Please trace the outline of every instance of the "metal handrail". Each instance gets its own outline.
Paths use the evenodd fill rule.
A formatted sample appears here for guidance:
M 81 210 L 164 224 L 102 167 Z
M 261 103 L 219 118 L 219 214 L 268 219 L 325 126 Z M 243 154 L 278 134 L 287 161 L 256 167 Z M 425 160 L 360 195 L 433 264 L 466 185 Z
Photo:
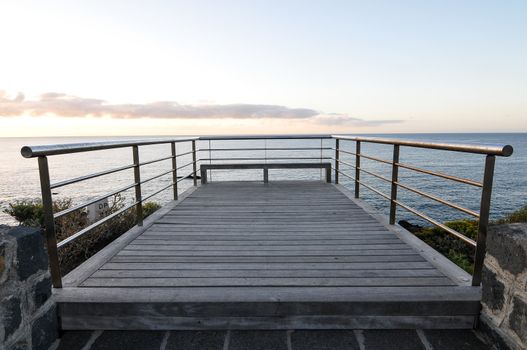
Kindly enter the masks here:
M 386 199 L 390 200 L 389 224 L 395 224 L 396 210 L 398 206 L 431 223 L 476 248 L 474 260 L 474 271 L 472 281 L 472 285 L 476 286 L 480 284 L 484 257 L 486 249 L 486 238 L 489 220 L 490 204 L 495 160 L 496 156 L 508 157 L 514 152 L 511 145 L 499 145 L 495 146 L 483 145 L 451 144 L 415 141 L 377 138 L 357 137 L 334 135 L 335 141 L 335 155 L 333 159 L 335 163 L 335 179 L 338 184 L 338 173 L 353 180 L 355 184 L 355 197 L 359 199 L 359 190 L 361 185 Z M 486 155 L 483 181 L 481 182 L 424 169 L 399 162 L 400 146 L 480 154 Z M 402 168 L 482 188 L 479 213 L 399 182 L 398 177 L 399 168 Z M 399 187 L 475 217 L 478 219 L 478 235 L 477 242 L 440 222 L 403 203 L 397 199 L 397 192 Z M 392 161 L 362 154 L 361 149 L 361 142 L 393 145 L 393 157 Z M 362 168 L 360 162 L 362 158 L 375 161 L 385 164 L 391 165 L 392 171 L 391 179 Z M 387 195 L 360 180 L 361 171 L 385 181 L 391 183 L 391 196 Z M 341 163 L 355 168 L 355 174 L 354 178 L 340 171 L 338 166 Z M 355 152 L 343 150 L 339 141 L 355 141 Z M 355 165 L 340 161 L 340 153 L 355 155 Z
M 329 159 L 334 161 L 335 183 L 339 182 L 339 175 L 347 177 L 355 183 L 355 197 L 359 198 L 361 185 L 390 201 L 389 224 L 395 224 L 396 210 L 398 206 L 424 219 L 476 248 L 474 272 L 472 284 L 479 285 L 485 250 L 495 157 L 500 156 L 506 157 L 512 155 L 513 149 L 510 145 L 485 145 L 453 144 L 393 139 L 323 134 L 319 135 L 212 135 L 206 136 L 143 140 L 109 141 L 58 145 L 26 146 L 21 149 L 22 155 L 27 158 L 38 157 L 47 241 L 53 285 L 58 288 L 62 286 L 57 249 L 71 242 L 128 210 L 135 207 L 137 225 L 143 225 L 142 202 L 169 188 L 173 188 L 174 199 L 178 199 L 178 183 L 192 176 L 193 182 L 197 187 L 197 163 L 201 161 L 211 161 L 234 160 L 240 161 L 257 160 L 295 160 L 308 159 L 321 161 Z M 482 182 L 476 181 L 429 170 L 399 162 L 400 147 L 412 147 L 486 155 L 484 177 Z M 50 182 L 48 156 L 128 147 L 132 148 L 133 164 L 123 166 L 53 183 Z M 54 214 L 52 208 L 52 189 L 122 171 L 133 168 L 134 174 L 134 183 L 125 187 Z M 399 168 L 410 170 L 482 188 L 479 213 L 402 183 L 398 179 Z M 90 225 L 58 243 L 55 236 L 54 220 L 101 200 L 131 188 L 135 188 L 135 202 Z M 477 242 L 401 202 L 397 198 L 397 191 L 399 187 L 463 212 L 479 219 Z M 256 140 L 309 140 L 320 139 L 320 147 L 263 147 L 217 148 L 211 147 L 211 141 Z M 320 157 L 236 157 L 212 158 L 211 151 L 312 151 L 320 151 Z M 140 162 L 139 157 L 139 147 L 159 144 L 171 144 L 171 156 Z M 393 160 L 387 160 L 361 153 L 361 143 L 375 143 L 393 146 Z M 172 169 L 141 181 L 140 167 L 165 160 L 172 160 Z M 171 173 L 173 177 L 171 183 L 143 198 L 140 185 Z M 361 158 L 371 160 L 390 165 L 392 170 L 391 179 L 361 167 Z M 362 172 L 392 184 L 390 195 L 383 193 L 359 178 Z M 192 151 L 177 154 L 175 145 L 182 142 L 192 142 Z M 356 144 L 354 152 L 342 148 L 339 141 L 352 141 Z M 182 166 L 177 166 L 177 157 L 192 155 L 192 161 Z M 186 176 L 178 178 L 177 170 L 193 165 L 192 172 Z M 355 177 L 347 174 L 339 169 L 340 164 L 355 168 Z M 340 153 L 355 156 L 355 165 L 340 159 Z M 209 148 L 196 149 L 196 144 L 198 140 L 209 141 Z M 335 147 L 323 147 L 323 139 L 335 139 Z M 322 154 L 327 149 L 335 152 L 335 157 L 327 157 Z M 197 158 L 197 152 L 209 152 L 209 158 Z
M 411 147 L 433 149 L 451 151 L 472 153 L 507 157 L 513 154 L 513 147 L 509 145 L 482 145 L 460 144 L 438 143 L 434 142 L 416 141 L 410 140 L 390 139 L 367 137 L 358 137 L 343 135 L 333 135 L 333 138 L 343 140 L 355 141 L 373 143 L 394 145 Z
M 24 146 L 21 150 L 22 157 L 31 158 L 42 156 L 47 156 L 83 152 L 121 148 L 136 146 L 143 146 L 161 144 L 178 143 L 198 140 L 200 137 L 190 137 L 186 138 L 164 139 L 118 141 L 105 141 L 82 143 L 48 145 L 30 146 Z

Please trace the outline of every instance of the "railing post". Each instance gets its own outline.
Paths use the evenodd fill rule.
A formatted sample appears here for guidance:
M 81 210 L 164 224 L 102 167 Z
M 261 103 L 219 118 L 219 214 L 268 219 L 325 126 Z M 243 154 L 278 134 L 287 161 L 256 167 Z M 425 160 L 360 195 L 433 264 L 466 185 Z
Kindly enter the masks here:
M 62 284 L 60 266 L 58 255 L 57 242 L 55 230 L 53 210 L 52 194 L 50 186 L 50 180 L 48 162 L 46 156 L 39 156 L 38 160 L 41 189 L 44 220 L 46 239 L 52 283 L 55 288 L 62 288 Z
M 339 141 L 341 140 L 337 139 L 335 141 L 335 184 L 338 184 L 339 182 L 339 145 Z
M 480 286 L 482 271 L 486 249 L 486 243 L 490 209 L 491 193 L 492 195 L 493 178 L 495 162 L 495 156 L 491 155 L 486 155 L 485 166 L 480 206 L 480 213 L 477 242 L 475 255 L 474 270 L 472 281 L 472 286 Z
M 360 141 L 356 141 L 356 150 L 355 175 L 355 198 L 359 198 L 360 182 L 359 184 L 360 178 L 360 159 L 361 143 Z
M 399 159 L 400 145 L 394 145 L 393 154 L 392 174 L 391 189 L 390 206 L 390 210 L 389 221 L 390 225 L 395 225 L 397 204 L 396 205 L 397 195 L 398 168 Z
M 178 187 L 177 170 L 176 147 L 176 143 L 172 141 L 171 145 L 172 163 L 173 184 L 173 196 L 174 200 L 178 200 Z
M 193 167 L 193 182 L 194 186 L 197 186 L 197 171 L 196 152 L 196 144 L 195 140 L 192 140 L 192 149 Z
M 135 189 L 136 211 L 136 219 L 138 227 L 143 225 L 142 195 L 141 190 L 141 180 L 140 171 L 139 152 L 138 147 L 139 146 L 135 145 L 131 147 L 133 151 L 134 175 Z

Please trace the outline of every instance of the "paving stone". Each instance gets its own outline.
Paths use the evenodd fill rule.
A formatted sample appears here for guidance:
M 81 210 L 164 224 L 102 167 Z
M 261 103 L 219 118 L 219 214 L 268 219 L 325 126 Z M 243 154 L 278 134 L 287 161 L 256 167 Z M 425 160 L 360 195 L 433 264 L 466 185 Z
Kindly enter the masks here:
M 159 331 L 104 331 L 97 339 L 89 350 L 157 350 L 159 349 L 165 332 Z
M 391 349 L 398 350 L 418 350 L 425 349 L 415 330 L 364 330 L 363 333 L 365 350 L 387 350 Z
M 315 330 L 313 331 L 294 331 L 291 335 L 292 350 L 359 350 L 360 348 L 352 331 Z
M 286 331 L 232 331 L 230 337 L 229 350 L 287 350 L 287 335 Z
M 55 304 L 52 307 L 36 320 L 35 320 L 31 326 L 32 350 L 47 350 L 50 346 L 58 337 L 58 329 L 57 310 Z
M 81 350 L 88 341 L 93 333 L 93 331 L 66 331 L 60 339 L 59 345 L 56 350 Z
M 166 350 L 174 350 L 178 349 L 193 350 L 222 350 L 224 345 L 226 331 L 171 331 L 168 340 L 166 347 Z
M 473 331 L 469 330 L 424 330 L 424 333 L 428 341 L 432 346 L 434 350 L 450 350 L 454 349 L 459 350 L 486 350 L 491 348 L 480 340 Z

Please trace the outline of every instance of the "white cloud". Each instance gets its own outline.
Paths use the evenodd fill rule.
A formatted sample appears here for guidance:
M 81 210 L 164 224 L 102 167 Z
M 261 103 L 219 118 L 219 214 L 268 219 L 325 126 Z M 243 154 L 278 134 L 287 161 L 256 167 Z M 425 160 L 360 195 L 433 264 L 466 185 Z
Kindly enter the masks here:
M 0 117 L 15 117 L 25 115 L 37 117 L 51 115 L 62 117 L 106 117 L 120 119 L 156 118 L 163 119 L 220 119 L 224 118 L 237 119 L 295 119 L 310 120 L 320 124 L 333 125 L 353 125 L 372 126 L 390 123 L 398 123 L 402 120 L 366 120 L 339 113 L 327 113 L 307 108 L 294 108 L 278 105 L 256 104 L 209 104 L 191 105 L 180 104 L 174 101 L 163 101 L 141 104 L 113 104 L 101 99 L 85 98 L 59 93 L 48 92 L 43 94 L 37 99 L 31 100 L 25 99 L 24 94 L 19 93 L 11 99 L 6 92 L 0 91 Z

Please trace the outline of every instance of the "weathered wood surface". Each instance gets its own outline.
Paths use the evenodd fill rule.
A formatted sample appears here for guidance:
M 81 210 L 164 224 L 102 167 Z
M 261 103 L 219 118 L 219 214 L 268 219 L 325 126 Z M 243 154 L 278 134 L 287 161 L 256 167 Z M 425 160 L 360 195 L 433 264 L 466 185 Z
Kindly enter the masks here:
M 352 199 L 338 187 L 321 182 L 221 182 L 203 185 L 150 221 L 145 229 L 102 255 L 105 259 L 89 263 L 90 273 L 84 268 L 81 276 L 69 277 L 76 285 L 56 292 L 64 329 L 87 329 L 99 323 L 106 329 L 161 329 L 165 327 L 183 329 L 218 328 L 278 328 L 295 325 L 301 328 L 387 328 L 410 327 L 424 321 L 425 328 L 446 327 L 468 328 L 479 311 L 480 289 L 463 285 L 456 276 L 464 276 L 450 266 L 441 268 L 437 257 L 399 232 L 395 232 L 381 220 Z

